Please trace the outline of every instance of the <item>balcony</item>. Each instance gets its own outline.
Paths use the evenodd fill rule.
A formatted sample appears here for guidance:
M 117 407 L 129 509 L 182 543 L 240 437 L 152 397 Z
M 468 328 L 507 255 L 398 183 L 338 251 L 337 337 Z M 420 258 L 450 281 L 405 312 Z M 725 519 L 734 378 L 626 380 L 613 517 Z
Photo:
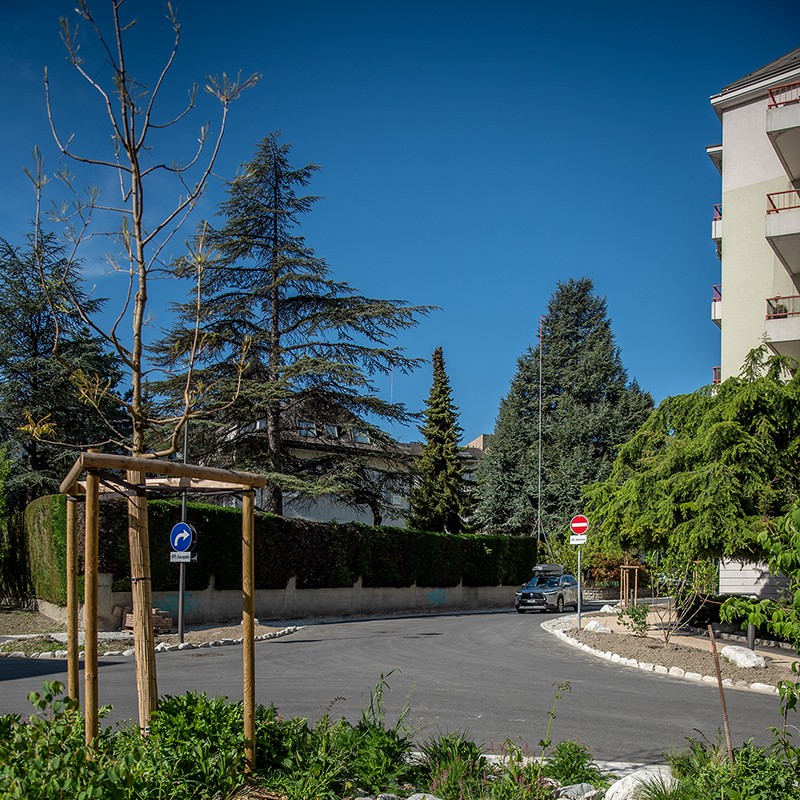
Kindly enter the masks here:
M 722 204 L 713 204 L 712 229 L 712 239 L 719 245 L 722 238 Z
M 721 366 L 716 366 L 712 368 L 712 384 L 717 385 L 721 383 Z
M 800 83 L 791 83 L 769 90 L 770 102 L 767 109 L 767 134 L 789 178 L 793 181 L 800 179 Z
M 767 194 L 767 204 L 765 234 L 769 243 L 788 271 L 793 275 L 800 274 L 800 191 L 795 190 Z
M 796 359 L 800 359 L 800 296 L 778 296 L 766 299 L 766 323 L 765 330 L 769 346 L 778 354 L 791 356 Z
M 721 328 L 722 324 L 722 292 L 720 284 L 712 287 L 711 318 L 716 325 Z

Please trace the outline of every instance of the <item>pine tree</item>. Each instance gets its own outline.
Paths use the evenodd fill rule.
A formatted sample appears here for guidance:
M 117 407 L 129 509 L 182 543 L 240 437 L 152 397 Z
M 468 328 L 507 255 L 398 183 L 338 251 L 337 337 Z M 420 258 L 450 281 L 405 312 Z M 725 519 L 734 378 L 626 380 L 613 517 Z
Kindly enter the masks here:
M 65 255 L 51 235 L 30 236 L 27 247 L 17 247 L 0 238 L 0 447 L 6 450 L 11 468 L 5 486 L 10 509 L 19 509 L 38 496 L 55 491 L 76 457 L 76 450 L 106 443 L 114 428 L 119 426 L 124 416 L 121 407 L 101 394 L 89 403 L 80 380 L 84 377 L 112 389 L 122 377 L 118 359 L 105 352 L 100 340 L 90 337 L 78 316 L 66 312 L 72 298 L 79 297 L 87 313 L 99 312 L 101 302 L 85 297 L 65 267 Z M 57 338 L 59 342 L 58 355 L 53 354 Z
M 467 509 L 467 498 L 462 466 L 459 455 L 459 441 L 462 431 L 458 424 L 458 408 L 453 404 L 451 389 L 445 366 L 442 347 L 437 347 L 433 354 L 433 381 L 424 413 L 424 423 L 420 430 L 424 437 L 420 458 L 416 470 L 416 481 L 409 498 L 410 510 L 408 523 L 410 527 L 422 530 L 455 533 L 462 532 Z
M 280 142 L 278 132 L 265 136 L 252 159 L 228 188 L 228 196 L 219 209 L 224 222 L 217 230 L 204 224 L 194 251 L 210 245 L 203 268 L 199 319 L 202 342 L 201 369 L 194 375 L 206 394 L 229 397 L 238 385 L 238 398 L 221 414 L 216 415 L 215 451 L 204 455 L 219 465 L 256 470 L 268 476 L 267 509 L 281 515 L 284 490 L 303 494 L 336 493 L 336 469 L 352 458 L 354 448 L 340 447 L 364 430 L 377 450 L 391 442 L 376 426 L 376 421 L 405 422 L 410 418 L 403 406 L 380 399 L 370 379 L 374 373 L 408 372 L 420 364 L 392 343 L 398 332 L 413 327 L 431 308 L 398 301 L 364 298 L 346 283 L 334 280 L 326 262 L 315 254 L 296 229 L 319 198 L 302 193 L 318 168 L 314 163 L 296 169 L 289 162 L 291 146 Z M 296 432 L 299 419 L 341 430 L 342 436 L 318 458 L 293 459 L 285 445 L 286 434 Z M 180 306 L 184 327 L 175 328 L 162 345 L 163 365 L 174 372 L 192 353 L 196 304 Z M 247 364 L 243 375 L 233 366 L 244 342 L 248 343 Z M 341 492 L 349 494 L 348 469 L 344 468 Z M 173 381 L 173 396 L 179 395 L 184 379 Z
M 646 419 L 652 408 L 652 399 L 634 382 L 629 383 L 610 327 L 605 300 L 594 294 L 590 278 L 559 283 L 549 302 L 547 312 L 542 321 L 541 354 L 542 375 L 541 514 L 543 532 L 549 536 L 562 532 L 571 516 L 583 510 L 583 487 L 608 476 L 618 449 Z M 509 393 L 502 402 L 489 452 L 478 468 L 478 506 L 476 517 L 482 528 L 517 533 L 536 533 L 539 492 L 539 345 L 522 354 Z

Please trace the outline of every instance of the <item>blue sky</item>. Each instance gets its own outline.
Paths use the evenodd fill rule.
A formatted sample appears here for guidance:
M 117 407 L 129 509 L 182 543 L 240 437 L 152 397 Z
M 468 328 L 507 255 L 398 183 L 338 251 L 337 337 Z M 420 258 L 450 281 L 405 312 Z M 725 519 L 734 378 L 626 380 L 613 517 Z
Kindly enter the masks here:
M 800 5 L 794 0 L 713 4 L 640 2 L 547 4 L 535 2 L 275 2 L 194 0 L 176 4 L 182 27 L 182 47 L 166 88 L 164 111 L 178 107 L 190 85 L 209 74 L 262 72 L 262 82 L 234 104 L 216 173 L 231 178 L 266 133 L 280 129 L 293 146 L 294 162 L 323 166 L 310 189 L 323 197 L 302 227 L 308 243 L 329 262 L 335 276 L 366 294 L 442 307 L 401 340 L 409 354 L 427 357 L 441 344 L 466 440 L 492 430 L 500 399 L 506 392 L 519 355 L 535 340 L 538 322 L 557 281 L 588 275 L 606 301 L 627 372 L 658 400 L 707 384 L 719 359 L 719 332 L 710 320 L 711 287 L 721 272 L 710 236 L 712 204 L 720 200 L 720 180 L 703 149 L 721 139 L 720 125 L 707 100 L 729 83 L 800 45 Z M 73 16 L 74 1 L 43 0 L 26 5 L 6 3 L 0 33 L 0 103 L 5 110 L 0 128 L 0 235 L 19 241 L 33 215 L 33 196 L 22 171 L 38 143 L 52 171 L 58 165 L 44 108 L 42 67 L 49 66 L 60 124 L 88 151 L 108 142 L 96 102 L 69 70 L 58 36 L 58 16 Z M 151 84 L 172 38 L 160 2 L 127 0 L 122 12 L 137 17 L 136 74 Z M 427 366 L 413 375 L 377 379 L 381 393 L 420 411 L 432 380 Z M 155 288 L 153 329 L 167 322 L 163 307 L 176 296 L 174 286 L 162 281 Z M 121 288 L 89 257 L 99 292 L 115 301 Z M 184 132 L 186 158 L 199 125 L 212 117 L 213 107 L 202 106 Z M 223 194 L 221 181 L 212 182 L 201 212 L 210 215 Z M 414 429 L 394 432 L 404 438 L 419 438 Z M 99 69 L 88 48 L 87 67 Z

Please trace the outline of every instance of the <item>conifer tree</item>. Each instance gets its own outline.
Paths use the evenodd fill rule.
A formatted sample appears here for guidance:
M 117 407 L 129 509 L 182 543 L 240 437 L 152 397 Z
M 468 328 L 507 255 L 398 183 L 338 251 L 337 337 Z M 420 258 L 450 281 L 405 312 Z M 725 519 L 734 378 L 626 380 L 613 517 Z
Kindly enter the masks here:
M 280 515 L 283 510 L 282 493 L 289 490 L 306 496 L 337 493 L 337 466 L 342 466 L 342 493 L 350 494 L 347 465 L 353 457 L 355 432 L 365 433 L 376 450 L 391 443 L 375 422 L 405 422 L 410 418 L 403 406 L 380 399 L 370 378 L 376 373 L 409 372 L 421 362 L 408 356 L 393 342 L 398 332 L 413 327 L 431 308 L 362 296 L 346 283 L 335 280 L 326 262 L 315 253 L 296 229 L 319 198 L 302 192 L 320 167 L 310 164 L 296 169 L 289 161 L 291 145 L 280 142 L 280 133 L 271 133 L 262 140 L 253 158 L 228 186 L 228 197 L 219 207 L 224 224 L 215 229 L 204 223 L 193 251 L 203 256 L 200 304 L 188 303 L 179 308 L 183 321 L 162 344 L 162 365 L 175 375 L 197 350 L 194 320 L 200 306 L 201 368 L 194 373 L 205 394 L 238 398 L 214 419 L 218 435 L 206 438 L 216 449 L 204 456 L 219 465 L 255 470 L 268 476 L 266 509 Z M 334 428 L 342 434 L 317 458 L 292 459 L 285 444 L 286 433 L 296 433 L 301 419 L 313 424 L 304 432 Z M 247 343 L 247 364 L 243 373 L 235 367 L 235 355 Z M 185 380 L 179 377 L 172 382 L 173 396 L 179 397 Z M 305 438 L 305 444 L 313 445 L 317 434 Z
M 543 533 L 548 536 L 560 534 L 571 516 L 583 509 L 582 488 L 609 475 L 617 449 L 640 427 L 653 407 L 651 397 L 628 379 L 613 335 L 604 299 L 595 295 L 591 279 L 583 278 L 558 284 L 542 320 L 541 359 L 542 368 L 541 511 Z M 508 394 L 502 402 L 488 456 L 479 464 L 476 520 L 483 529 L 515 533 L 536 533 L 539 491 L 539 345 L 522 354 Z
M 467 506 L 467 498 L 462 466 L 459 455 L 459 441 L 462 431 L 458 424 L 458 408 L 453 404 L 451 389 L 445 366 L 442 347 L 437 347 L 433 354 L 433 381 L 424 413 L 424 423 L 420 430 L 424 437 L 421 454 L 416 470 L 416 481 L 409 497 L 410 510 L 408 523 L 410 527 L 422 530 L 452 533 L 459 533 L 464 529 Z
M 65 268 L 65 254 L 52 235 L 39 233 L 30 237 L 26 247 L 18 247 L 0 238 L 0 447 L 7 453 L 9 468 L 5 489 L 10 510 L 19 510 L 40 495 L 58 491 L 59 484 L 76 458 L 76 450 L 107 445 L 112 434 L 124 424 L 123 410 L 104 394 L 100 399 L 88 397 L 79 378 L 87 376 L 112 390 L 123 376 L 118 359 L 106 351 L 101 340 L 90 335 L 77 315 L 68 312 L 71 298 L 79 297 L 87 314 L 99 312 L 102 302 L 83 295 L 76 279 Z M 58 339 L 58 354 L 53 353 Z
M 730 378 L 713 390 L 707 386 L 693 393 L 666 398 L 620 451 L 607 479 L 587 489 L 587 510 L 593 520 L 595 535 L 603 547 L 662 552 L 688 561 L 723 556 L 748 560 L 763 560 L 763 535 L 776 533 L 772 523 L 796 504 L 800 495 L 800 374 L 790 375 L 785 357 L 770 356 L 766 344 L 749 353 L 739 378 Z

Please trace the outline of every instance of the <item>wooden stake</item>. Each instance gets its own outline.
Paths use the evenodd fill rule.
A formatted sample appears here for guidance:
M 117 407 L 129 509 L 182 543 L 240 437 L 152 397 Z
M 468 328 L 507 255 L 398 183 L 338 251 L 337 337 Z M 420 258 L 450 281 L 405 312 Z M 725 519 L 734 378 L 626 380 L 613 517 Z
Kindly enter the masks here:
M 134 634 L 139 721 L 142 730 L 147 731 L 152 713 L 157 707 L 157 683 L 154 634 L 152 619 L 152 596 L 147 501 L 144 491 L 145 473 L 136 471 L 128 471 L 127 479 L 130 484 L 142 487 L 140 493 L 128 497 L 128 518 Z
M 249 491 L 242 494 L 242 580 L 243 602 L 243 688 L 245 751 L 245 771 L 251 773 L 255 766 L 255 697 L 254 622 L 254 493 Z
M 84 630 L 85 634 L 84 647 L 85 739 L 87 746 L 91 746 L 97 736 L 99 723 L 98 708 L 98 544 L 99 518 L 99 479 L 96 472 L 90 471 L 86 478 L 84 581 Z
M 708 624 L 708 628 L 712 649 L 721 703 L 724 729 L 730 766 L 734 767 L 734 759 L 730 729 L 720 665 L 712 624 Z
M 66 500 L 66 589 L 67 611 L 67 668 L 68 672 L 67 695 L 78 703 L 80 699 L 79 678 L 79 665 L 78 620 L 79 604 L 77 588 L 77 498 L 68 496 Z

